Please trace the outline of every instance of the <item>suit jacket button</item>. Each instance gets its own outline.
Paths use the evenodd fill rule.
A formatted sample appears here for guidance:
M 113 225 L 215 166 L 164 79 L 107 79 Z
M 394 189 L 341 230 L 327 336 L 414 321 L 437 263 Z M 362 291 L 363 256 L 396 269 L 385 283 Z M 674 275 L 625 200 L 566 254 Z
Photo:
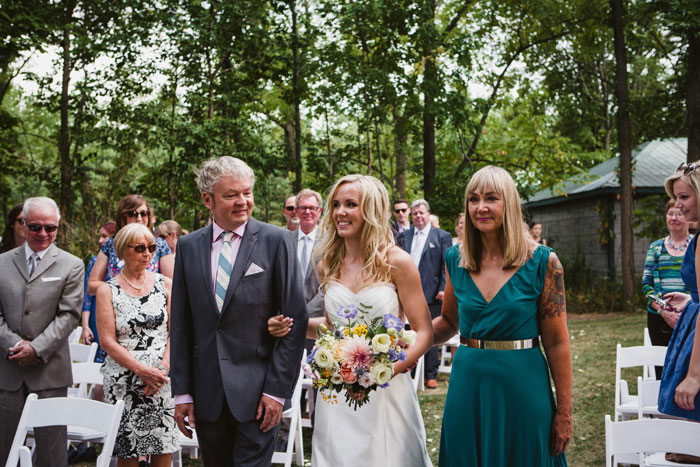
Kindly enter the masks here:
M 30 313 L 30 311 L 26 310 L 24 312 L 25 315 L 29 315 Z
M 223 328 L 218 328 L 217 330 L 218 332 L 222 332 L 223 330 Z

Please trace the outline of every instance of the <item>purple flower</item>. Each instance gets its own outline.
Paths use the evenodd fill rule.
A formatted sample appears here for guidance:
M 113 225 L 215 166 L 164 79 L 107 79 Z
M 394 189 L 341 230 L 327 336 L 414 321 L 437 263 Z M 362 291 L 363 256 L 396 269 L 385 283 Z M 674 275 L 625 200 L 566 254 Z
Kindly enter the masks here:
M 393 327 L 396 331 L 401 331 L 403 328 L 403 324 L 399 318 L 392 314 L 383 314 L 383 326 L 388 330 Z
M 390 348 L 388 355 L 390 360 L 393 361 L 394 361 L 398 360 L 398 356 L 395 350 L 392 348 L 391 350 Z
M 351 304 L 349 305 L 340 307 L 338 311 L 337 310 L 337 315 L 341 318 L 347 319 L 351 319 L 355 317 L 357 315 L 358 311 L 357 307 L 355 305 Z
M 314 346 L 311 353 L 308 357 L 307 359 L 307 363 L 309 363 L 313 362 L 315 355 L 318 349 L 318 346 Z
M 403 362 L 404 361 L 406 360 L 406 356 L 405 352 L 401 351 L 400 351 L 398 355 L 398 359 Z

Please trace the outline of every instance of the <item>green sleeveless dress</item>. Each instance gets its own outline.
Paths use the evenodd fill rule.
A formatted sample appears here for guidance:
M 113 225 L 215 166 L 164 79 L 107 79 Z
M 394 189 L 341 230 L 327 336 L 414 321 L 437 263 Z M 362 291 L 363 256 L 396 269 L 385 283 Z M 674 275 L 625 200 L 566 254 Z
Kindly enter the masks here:
M 513 350 L 475 349 L 460 345 L 454 356 L 443 417 L 439 465 L 443 467 L 498 466 L 567 466 L 565 454 L 554 457 L 550 456 L 550 428 L 555 409 L 547 364 L 540 348 Z M 468 338 L 490 340 L 512 340 L 533 338 L 539 335 L 537 316 L 537 301 L 542 291 L 549 255 L 552 249 L 541 245 L 536 248 L 532 257 L 515 273 L 490 302 L 485 300 L 466 269 L 459 267 L 460 256 L 459 245 L 455 245 L 445 253 L 446 264 L 458 303 L 460 334 Z

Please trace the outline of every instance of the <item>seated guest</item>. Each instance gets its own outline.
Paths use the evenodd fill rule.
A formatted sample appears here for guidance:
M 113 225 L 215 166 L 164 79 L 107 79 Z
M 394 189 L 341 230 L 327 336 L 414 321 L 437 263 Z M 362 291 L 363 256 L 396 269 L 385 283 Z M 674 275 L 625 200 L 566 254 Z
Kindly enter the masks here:
M 121 272 L 109 281 L 100 285 L 97 291 L 97 321 L 103 347 L 108 355 L 103 366 L 105 402 L 112 404 L 121 399 L 125 402 L 125 410 L 120 424 L 114 451 L 119 466 L 138 466 L 138 456 L 151 456 L 151 466 L 170 466 L 173 452 L 179 450 L 178 433 L 174 418 L 174 407 L 168 375 L 170 364 L 170 279 L 160 274 L 149 271 L 148 266 L 157 248 L 151 229 L 139 223 L 132 223 L 119 230 L 113 242 L 117 256 L 125 262 Z
M 101 248 L 90 275 L 88 283 L 88 293 L 95 294 L 98 287 L 104 282 L 105 278 L 110 279 L 116 276 L 123 266 L 124 262 L 119 260 L 114 247 L 113 238 L 109 238 Z M 126 225 L 133 223 L 139 223 L 146 226 L 153 232 L 152 211 L 146 200 L 140 195 L 127 195 L 120 201 L 117 211 L 117 232 Z M 165 240 L 158 238 L 155 242 L 157 248 L 150 261 L 148 268 L 150 272 L 159 272 L 167 277 L 172 278 L 174 263 L 174 257 L 170 248 Z
M 23 209 L 23 202 L 13 207 L 8 214 L 5 227 L 0 240 L 0 253 L 7 252 L 24 244 L 25 243 L 24 222 L 22 211 Z
M 27 395 L 35 392 L 39 398 L 66 397 L 68 386 L 72 385 L 71 361 L 69 352 L 68 337 L 78 322 L 83 292 L 84 265 L 80 259 L 56 247 L 54 243 L 60 218 L 59 210 L 54 201 L 48 198 L 28 198 L 23 206 L 24 236 L 28 241 L 22 246 L 0 255 L 0 388 L 0 464 L 5 466 Z M 36 428 L 36 464 L 40 466 L 67 466 L 67 434 L 65 427 Z
M 176 251 L 176 247 L 179 237 L 187 233 L 181 228 L 180 224 L 173 220 L 166 220 L 161 223 L 158 227 L 157 231 L 159 238 L 164 239 L 167 243 L 174 255 Z

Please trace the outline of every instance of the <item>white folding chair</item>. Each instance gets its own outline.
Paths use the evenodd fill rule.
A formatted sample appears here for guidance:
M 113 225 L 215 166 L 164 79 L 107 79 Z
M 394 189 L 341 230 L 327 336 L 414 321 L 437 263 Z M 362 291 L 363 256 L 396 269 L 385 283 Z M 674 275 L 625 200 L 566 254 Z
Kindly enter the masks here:
M 289 434 L 286 447 L 284 451 L 275 451 L 272 458 L 272 464 L 283 464 L 287 467 L 291 466 L 293 459 L 296 464 L 300 466 L 304 464 L 303 444 L 301 418 L 301 395 L 302 381 L 305 374 L 301 371 L 297 380 L 291 400 L 291 407 L 282 413 L 282 419 L 289 419 Z
M 449 350 L 450 347 L 456 347 L 460 345 L 460 337 L 458 333 L 448 341 L 441 346 L 441 354 L 438 372 L 447 373 L 451 373 L 451 363 L 453 355 Z M 448 365 L 448 361 L 450 362 Z
M 648 328 L 644 328 L 643 334 L 644 344 L 646 346 L 650 346 L 652 345 Z
M 94 361 L 98 347 L 98 343 L 94 342 L 90 345 L 75 343 L 69 343 L 70 357 L 73 362 L 94 362 Z
M 82 335 L 82 326 L 77 326 L 71 333 L 69 336 L 68 341 L 70 343 L 79 343 Z
M 415 369 L 412 371 L 413 375 L 411 377 L 412 383 L 416 392 L 424 390 L 424 357 L 423 355 L 417 360 Z
M 311 414 L 314 412 L 315 404 L 314 392 L 313 385 L 313 380 L 305 375 L 304 376 L 301 383 L 302 385 L 302 389 L 306 391 L 306 411 L 309 416 L 301 418 L 301 424 L 302 428 L 312 428 Z
M 638 419 L 647 418 L 654 418 L 661 415 L 658 409 L 658 399 L 660 384 L 660 380 L 646 380 L 641 377 L 637 378 L 638 395 L 637 399 L 638 405 Z
M 103 443 L 102 453 L 97 458 L 96 467 L 109 467 L 120 421 L 124 406 L 124 402 L 120 400 L 114 405 L 87 399 L 75 398 L 54 398 L 38 399 L 37 394 L 31 394 L 27 397 L 5 467 L 15 467 L 20 456 L 26 456 L 26 452 L 21 455 L 21 449 L 28 434 L 33 434 L 33 428 L 51 426 L 68 426 L 69 438 L 72 429 L 79 428 L 93 433 L 93 437 L 90 441 Z M 95 434 L 100 436 L 95 439 Z
M 617 456 L 626 455 L 625 459 L 629 459 L 629 455 L 634 455 L 634 462 L 641 466 L 673 465 L 678 466 L 683 464 L 667 463 L 664 458 L 666 452 L 672 452 L 700 456 L 700 423 L 679 420 L 657 419 L 647 419 L 612 422 L 610 415 L 605 415 L 606 454 L 606 467 L 611 467 L 614 457 L 616 462 L 620 462 Z
M 615 421 L 628 419 L 638 414 L 638 395 L 629 395 L 628 385 L 626 381 L 621 378 L 621 372 L 622 368 L 653 366 L 657 365 L 662 366 L 664 362 L 667 348 L 660 346 L 646 346 L 622 347 L 617 343 L 616 371 L 615 378 Z
M 102 364 L 93 362 L 82 362 L 80 363 L 72 363 L 72 374 L 74 387 L 68 389 L 68 396 L 73 397 L 90 398 L 90 394 L 95 385 L 103 385 L 103 377 L 100 371 Z
M 173 467 L 180 467 L 183 465 L 182 458 L 182 452 L 188 451 L 189 455 L 191 459 L 196 459 L 198 456 L 198 449 L 199 447 L 197 435 L 195 430 L 192 430 L 192 439 L 185 436 L 179 431 L 179 438 L 180 448 L 177 452 L 173 454 L 172 459 L 172 463 Z

